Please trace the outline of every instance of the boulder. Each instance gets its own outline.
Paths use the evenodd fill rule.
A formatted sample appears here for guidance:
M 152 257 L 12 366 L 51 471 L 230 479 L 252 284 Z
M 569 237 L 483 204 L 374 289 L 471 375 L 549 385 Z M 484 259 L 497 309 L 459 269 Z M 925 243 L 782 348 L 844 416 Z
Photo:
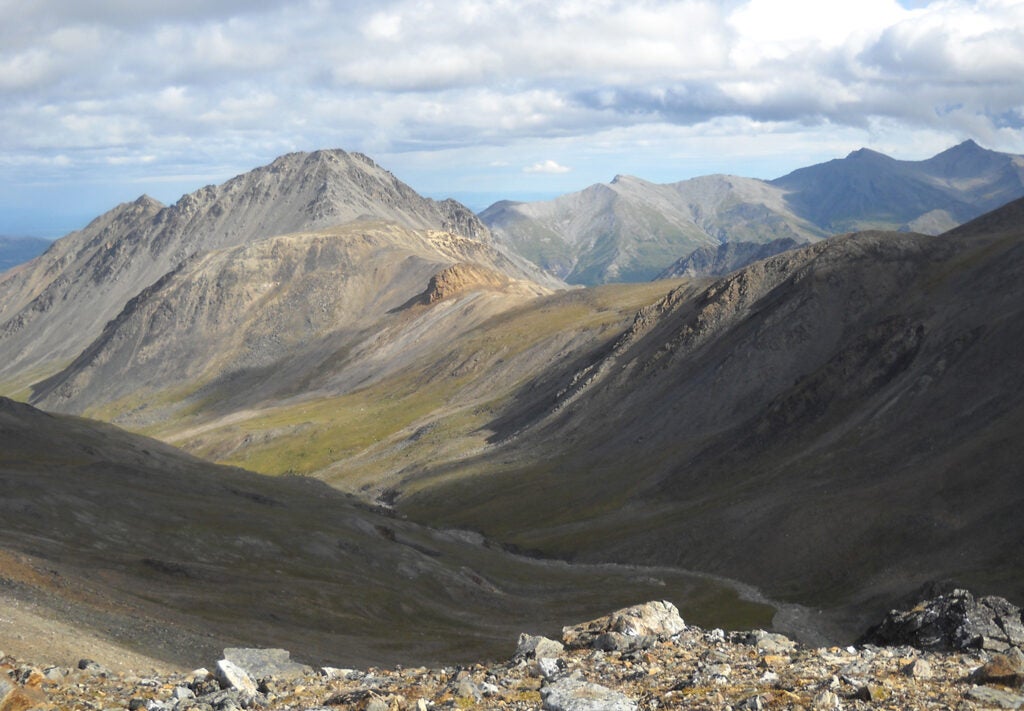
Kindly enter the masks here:
M 968 591 L 956 588 L 949 593 L 919 603 L 909 610 L 892 610 L 881 623 L 870 629 L 860 638 L 859 643 L 883 646 L 911 646 L 918 649 L 936 651 L 962 651 L 970 649 L 981 649 L 1003 653 L 1012 646 L 1024 646 L 1024 623 L 1020 609 L 1003 598 L 994 596 L 977 598 Z
M 258 693 L 258 688 L 256 682 L 248 672 L 229 660 L 223 659 L 218 661 L 215 676 L 223 688 L 236 690 L 253 696 Z
M 1024 655 L 1019 648 L 1014 647 L 1005 654 L 995 654 L 991 660 L 977 669 L 970 675 L 969 680 L 976 684 L 995 684 L 1019 689 L 1024 687 Z
M 630 651 L 652 647 L 659 641 L 666 639 L 687 629 L 677 609 L 672 603 L 664 601 L 654 601 L 622 609 L 600 618 L 584 623 L 563 628 L 563 641 L 568 648 L 593 648 L 605 651 Z
M 543 704 L 542 709 L 546 711 L 637 711 L 638 705 L 622 693 L 600 685 L 569 677 L 541 689 Z
M 564 647 L 562 643 L 543 636 L 536 636 L 523 633 L 519 636 L 517 647 L 514 658 L 519 659 L 539 658 L 546 657 L 557 658 L 563 653 Z
M 289 651 L 282 649 L 235 648 L 225 648 L 223 651 L 224 659 L 231 662 L 247 672 L 255 680 L 260 681 L 271 678 L 280 679 L 292 679 L 312 674 L 313 668 L 291 661 Z

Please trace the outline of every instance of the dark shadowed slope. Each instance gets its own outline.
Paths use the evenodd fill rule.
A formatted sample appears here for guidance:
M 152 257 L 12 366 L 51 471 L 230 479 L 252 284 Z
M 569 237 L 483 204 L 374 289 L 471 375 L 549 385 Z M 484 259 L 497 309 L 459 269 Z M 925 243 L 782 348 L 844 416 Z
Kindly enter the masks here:
M 1024 478 L 1020 477 L 1024 430 L 1024 202 L 1019 201 L 944 236 L 875 232 L 839 237 L 759 262 L 696 293 L 681 289 L 640 313 L 616 346 L 585 366 L 547 374 L 546 388 L 523 388 L 517 405 L 490 426 L 506 441 L 500 452 L 405 483 L 410 493 L 398 506 L 419 519 L 473 527 L 507 541 L 577 558 L 671 563 L 736 576 L 789 599 L 828 606 L 854 604 L 863 611 L 932 578 L 949 576 L 1021 600 L 1024 596 Z M 511 510 L 502 504 L 513 497 L 522 503 Z
M 48 414 L 0 397 L 0 578 L 5 592 L 75 627 L 156 658 L 186 666 L 218 656 L 225 646 L 283 646 L 305 661 L 335 664 L 450 662 L 509 656 L 519 630 L 555 633 L 565 619 L 587 619 L 605 610 L 641 599 L 668 597 L 689 608 L 691 618 L 740 626 L 767 624 L 770 608 L 739 600 L 728 585 L 667 570 L 568 565 L 513 556 L 467 532 L 433 530 L 376 512 L 318 481 L 301 477 L 267 478 L 236 469 L 213 466 L 159 443 L 89 420 Z M 51 658 L 41 646 L 37 658 Z

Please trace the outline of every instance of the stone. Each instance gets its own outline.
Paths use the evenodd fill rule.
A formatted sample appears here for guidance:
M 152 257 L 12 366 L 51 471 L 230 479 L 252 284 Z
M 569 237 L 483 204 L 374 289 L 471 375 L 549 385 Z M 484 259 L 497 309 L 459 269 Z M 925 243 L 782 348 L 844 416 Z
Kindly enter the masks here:
M 190 699 L 195 698 L 195 694 L 192 690 L 185 687 L 178 686 L 173 690 L 171 695 L 173 699 L 177 700 Z
M 83 658 L 78 661 L 77 668 L 80 670 L 88 672 L 93 674 L 108 675 L 110 671 L 98 663 L 90 659 Z
M 879 703 L 889 698 L 890 694 L 889 690 L 879 684 L 870 682 L 858 688 L 853 698 L 876 703 Z
M 270 678 L 285 679 L 292 679 L 313 673 L 313 668 L 291 661 L 289 651 L 282 649 L 235 648 L 225 648 L 223 652 L 224 659 L 228 660 L 247 672 L 254 680 L 261 680 Z
M 561 674 L 565 667 L 558 659 L 547 657 L 541 657 L 536 660 L 537 667 L 539 675 L 544 678 L 550 680 Z
M 469 699 L 475 701 L 479 701 L 482 697 L 482 693 L 476 684 L 469 678 L 463 678 L 457 682 L 454 693 L 456 698 L 461 699 Z
M 26 711 L 47 705 L 47 696 L 41 689 L 21 687 L 0 675 L 0 711 Z
M 868 630 L 858 643 L 885 646 L 911 646 L 922 650 L 945 651 L 961 651 L 979 649 L 1001 652 L 1012 646 L 1024 646 L 1024 623 L 1020 609 L 1001 597 L 992 596 L 977 598 L 967 590 L 956 589 L 946 594 L 921 602 L 909 610 L 892 610 L 882 622 Z
M 984 686 L 982 687 L 975 687 L 968 691 L 966 695 L 967 698 L 990 707 L 1006 709 L 1020 709 L 1024 704 L 1024 696 L 1007 691 Z
M 812 704 L 813 711 L 835 711 L 841 708 L 839 697 L 833 691 L 822 691 L 814 697 Z
M 978 684 L 996 684 L 1018 689 L 1024 687 L 1024 655 L 1019 648 L 1014 647 L 1006 654 L 997 654 L 989 661 L 970 674 L 969 681 Z
M 247 694 L 255 696 L 258 691 L 257 684 L 250 674 L 231 661 L 224 659 L 217 662 L 217 668 L 215 674 L 223 689 L 235 689 Z
M 909 677 L 919 679 L 930 679 L 933 675 L 933 671 L 929 662 L 919 658 L 912 661 L 901 669 L 902 673 Z
M 322 667 L 320 670 L 320 674 L 328 679 L 347 679 L 353 674 L 357 674 L 356 670 L 346 668 Z
M 791 651 L 796 647 L 796 643 L 784 635 L 775 633 L 770 633 L 764 630 L 754 630 L 749 632 L 740 634 L 737 641 L 754 647 L 759 651 L 766 654 L 775 655 L 779 655 L 787 653 Z
M 564 647 L 562 643 L 542 636 L 535 636 L 523 633 L 519 637 L 517 647 L 514 658 L 559 657 L 564 651 Z
M 380 697 L 372 697 L 365 707 L 366 711 L 389 711 L 389 704 Z
M 546 711 L 637 711 L 638 705 L 622 693 L 597 684 L 571 678 L 561 680 L 541 689 L 543 703 L 542 708 Z
M 619 610 L 608 615 L 588 622 L 563 628 L 563 641 L 568 648 L 593 648 L 605 651 L 631 651 L 653 647 L 658 642 L 684 631 L 686 627 L 677 609 L 672 603 L 664 601 L 654 601 Z

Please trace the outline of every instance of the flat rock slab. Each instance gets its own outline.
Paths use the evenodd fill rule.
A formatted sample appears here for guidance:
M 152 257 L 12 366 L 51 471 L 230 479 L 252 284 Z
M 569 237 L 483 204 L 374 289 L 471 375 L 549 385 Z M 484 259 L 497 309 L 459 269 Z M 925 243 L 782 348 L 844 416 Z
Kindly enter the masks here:
M 258 691 L 256 683 L 252 676 L 244 669 L 229 660 L 223 659 L 218 661 L 215 676 L 223 688 L 237 690 L 246 694 L 255 695 Z
M 638 705 L 622 693 L 596 684 L 577 679 L 564 679 L 541 689 L 544 711 L 637 711 Z
M 262 680 L 270 678 L 281 679 L 289 679 L 296 678 L 313 673 L 313 668 L 290 660 L 290 651 L 282 649 L 234 648 L 225 648 L 224 653 L 224 659 L 231 662 L 248 673 L 254 680 Z
M 1000 689 L 989 687 L 976 687 L 967 692 L 966 697 L 972 701 L 984 704 L 988 707 L 1007 709 L 1020 709 L 1024 704 L 1024 696 Z

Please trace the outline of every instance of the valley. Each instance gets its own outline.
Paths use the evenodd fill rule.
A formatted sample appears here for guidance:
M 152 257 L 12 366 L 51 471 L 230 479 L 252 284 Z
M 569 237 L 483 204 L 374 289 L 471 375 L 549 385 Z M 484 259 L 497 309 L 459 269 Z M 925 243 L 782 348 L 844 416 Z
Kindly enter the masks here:
M 31 261 L 0 274 L 0 387 L 5 486 L 0 545 L 13 562 L 2 573 L 6 591 L 128 648 L 174 665 L 231 644 L 283 646 L 310 660 L 362 664 L 492 659 L 528 619 L 539 629 L 647 599 L 673 599 L 696 624 L 737 628 L 772 625 L 808 640 L 848 642 L 901 597 L 936 579 L 955 579 L 981 592 L 1024 598 L 1019 476 L 1024 316 L 1024 221 L 1019 158 L 968 144 L 914 164 L 863 152 L 770 182 L 715 175 L 665 187 L 626 177 L 550 204 L 499 205 L 477 216 L 455 202 L 425 200 L 366 156 L 334 150 L 292 155 L 166 206 L 146 197 L 117 207 Z M 901 212 L 854 188 L 897 182 Z M 129 632 L 137 617 L 157 621 L 152 632 Z M 926 222 L 942 228 L 934 235 L 909 230 Z M 844 202 L 813 192 L 829 184 Z

